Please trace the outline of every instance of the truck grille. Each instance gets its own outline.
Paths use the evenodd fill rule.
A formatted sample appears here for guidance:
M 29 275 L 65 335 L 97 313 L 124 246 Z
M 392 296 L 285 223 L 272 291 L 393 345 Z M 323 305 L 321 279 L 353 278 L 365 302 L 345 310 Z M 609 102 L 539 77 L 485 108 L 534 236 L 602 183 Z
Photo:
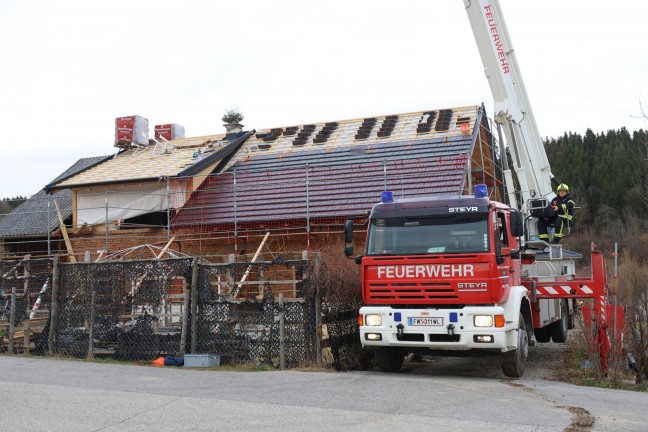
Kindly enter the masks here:
M 404 301 L 411 300 L 457 299 L 458 297 L 455 289 L 451 287 L 450 283 L 437 282 L 431 283 L 369 283 L 367 300 L 400 300 Z

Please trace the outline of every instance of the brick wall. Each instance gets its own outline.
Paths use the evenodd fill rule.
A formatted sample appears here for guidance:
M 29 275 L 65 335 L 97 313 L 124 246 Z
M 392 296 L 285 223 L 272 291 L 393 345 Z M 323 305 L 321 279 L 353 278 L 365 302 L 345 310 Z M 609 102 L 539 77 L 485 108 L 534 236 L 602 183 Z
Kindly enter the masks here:
M 171 233 L 175 240 L 169 249 L 193 256 L 201 256 L 212 262 L 221 263 L 228 262 L 233 254 L 237 262 L 245 262 L 251 260 L 267 231 L 242 231 L 236 239 L 232 233 L 206 233 L 198 234 L 185 229 Z M 321 228 L 308 235 L 305 229 L 301 230 L 282 231 L 276 230 L 270 231 L 270 235 L 258 259 L 260 261 L 271 261 L 280 257 L 287 259 L 302 259 L 302 250 L 313 252 L 330 249 L 333 244 L 343 253 L 341 243 L 343 239 L 342 227 L 333 226 L 325 229 Z M 147 244 L 155 245 L 161 248 L 165 246 L 169 236 L 166 229 L 143 231 L 131 230 L 114 230 L 109 232 L 108 245 L 110 253 Z M 92 261 L 96 260 L 100 252 L 106 248 L 106 236 L 99 233 L 91 235 L 73 235 L 70 239 L 77 260 L 83 260 L 85 252 L 89 250 Z M 365 236 L 364 229 L 357 229 L 354 236 L 355 253 L 361 254 L 364 248 Z M 141 252 L 131 254 L 129 259 L 145 259 L 152 258 L 154 253 L 144 248 Z

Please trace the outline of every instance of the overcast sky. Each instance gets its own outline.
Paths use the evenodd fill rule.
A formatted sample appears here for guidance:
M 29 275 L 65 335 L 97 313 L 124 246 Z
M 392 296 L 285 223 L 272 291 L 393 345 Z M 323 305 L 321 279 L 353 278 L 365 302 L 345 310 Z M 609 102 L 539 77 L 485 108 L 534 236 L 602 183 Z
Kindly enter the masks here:
M 221 115 L 226 107 L 238 107 L 244 112 L 246 128 L 262 128 L 485 103 L 488 113 L 492 114 L 492 100 L 462 0 L 351 0 L 303 1 L 273 0 L 198 1 L 0 0 L 0 196 L 32 195 L 79 158 L 114 153 L 114 117 L 137 114 L 148 118 L 151 125 L 174 122 L 185 126 L 187 136 L 223 133 Z M 647 122 L 630 117 L 639 114 L 639 96 L 648 104 L 648 2 L 639 0 L 546 0 L 542 1 L 500 0 L 542 136 L 556 136 L 568 131 L 646 128 Z

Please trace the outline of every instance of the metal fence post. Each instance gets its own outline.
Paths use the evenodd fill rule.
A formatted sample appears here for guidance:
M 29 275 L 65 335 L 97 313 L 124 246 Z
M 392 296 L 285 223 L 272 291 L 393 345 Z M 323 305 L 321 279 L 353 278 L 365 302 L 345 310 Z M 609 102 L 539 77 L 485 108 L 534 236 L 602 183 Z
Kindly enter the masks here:
M 191 353 L 194 354 L 196 353 L 198 336 L 197 325 L 198 301 L 197 295 L 198 281 L 198 257 L 194 257 L 192 264 L 191 296 Z
M 322 362 L 322 333 L 321 306 L 321 294 L 319 284 L 316 283 L 315 302 L 315 315 L 316 337 L 316 361 L 319 366 Z
M 14 354 L 14 346 L 15 316 L 16 304 L 15 306 L 16 298 L 16 287 L 14 286 L 11 291 L 10 319 L 9 326 L 9 333 L 8 335 L 9 339 L 8 344 L 9 354 Z
M 28 261 L 31 259 L 31 255 L 27 254 L 24 258 L 25 264 L 23 265 L 24 269 L 24 281 L 23 285 L 24 291 L 24 297 L 26 301 L 25 310 L 26 315 L 23 324 L 23 353 L 28 354 L 30 350 L 30 329 L 29 331 L 30 323 L 30 316 L 29 287 L 30 274 Z
M 87 358 L 90 359 L 94 358 L 94 346 L 93 342 L 94 336 L 95 311 L 96 303 L 96 291 L 94 286 L 94 282 L 93 280 L 90 287 L 91 289 L 90 318 L 89 321 L 89 337 Z M 90 263 L 91 256 L 89 251 L 86 251 L 84 255 L 84 263 Z M 86 268 L 89 278 L 87 279 L 91 279 L 92 274 L 92 270 L 89 264 Z
M 189 326 L 188 320 L 189 316 L 189 312 L 188 310 L 190 302 L 190 289 L 185 289 L 183 300 L 182 320 L 181 329 L 181 333 L 180 350 L 179 355 L 184 355 L 186 352 L 186 348 L 187 330 Z
M 279 292 L 279 346 L 280 368 L 282 370 L 284 370 L 286 366 L 285 359 L 285 321 L 284 298 L 284 294 Z
M 50 326 L 48 338 L 48 347 L 49 355 L 53 355 L 55 350 L 55 338 L 58 316 L 58 302 L 59 280 L 59 258 L 56 254 L 53 259 L 52 274 L 52 300 L 50 308 Z
M 91 288 L 92 292 L 91 293 L 90 315 L 89 330 L 89 337 L 87 358 L 90 359 L 94 358 L 94 345 L 93 341 L 94 337 L 95 310 L 96 300 L 96 291 L 93 285 Z

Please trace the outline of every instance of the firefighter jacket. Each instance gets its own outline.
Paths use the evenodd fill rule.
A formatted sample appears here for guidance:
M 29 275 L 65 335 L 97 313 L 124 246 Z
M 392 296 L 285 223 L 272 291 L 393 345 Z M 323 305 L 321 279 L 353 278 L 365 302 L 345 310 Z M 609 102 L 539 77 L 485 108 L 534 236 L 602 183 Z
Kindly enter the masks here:
M 558 216 L 567 220 L 570 221 L 573 219 L 575 203 L 572 196 L 568 194 L 564 197 L 557 196 L 553 199 L 551 204 L 555 209 Z

